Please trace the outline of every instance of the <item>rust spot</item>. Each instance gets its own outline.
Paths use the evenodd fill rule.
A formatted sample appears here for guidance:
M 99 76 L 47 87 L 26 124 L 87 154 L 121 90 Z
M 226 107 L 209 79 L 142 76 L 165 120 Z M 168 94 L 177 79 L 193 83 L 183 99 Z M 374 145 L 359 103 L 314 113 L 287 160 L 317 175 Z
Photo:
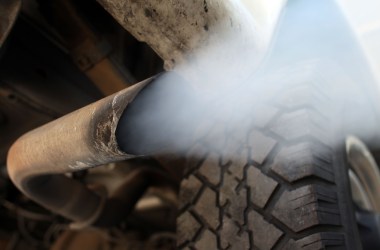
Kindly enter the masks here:
M 205 12 L 207 13 L 208 12 L 208 8 L 206 0 L 204 0 L 204 2 L 203 7 Z
M 146 8 L 145 7 L 144 12 L 145 16 L 149 18 L 153 17 L 152 16 L 152 14 L 151 10 L 150 10 Z

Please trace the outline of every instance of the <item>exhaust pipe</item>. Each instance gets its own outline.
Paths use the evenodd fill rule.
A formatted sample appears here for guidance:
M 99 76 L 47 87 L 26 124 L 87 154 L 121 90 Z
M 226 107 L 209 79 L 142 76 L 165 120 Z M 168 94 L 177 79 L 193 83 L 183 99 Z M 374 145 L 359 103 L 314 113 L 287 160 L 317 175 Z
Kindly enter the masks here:
M 134 157 L 120 150 L 115 135 L 118 122 L 124 110 L 140 91 L 155 79 L 151 78 L 69 114 L 23 135 L 10 148 L 7 159 L 7 164 L 9 175 L 14 184 L 28 197 L 48 209 L 73 221 L 88 225 L 96 223 L 105 204 L 101 196 L 88 188 L 83 184 L 64 175 L 66 173 L 87 169 L 101 165 Z
M 194 114 L 187 114 L 185 109 L 189 103 L 199 103 L 194 98 L 194 93 L 184 81 L 173 73 L 167 73 L 148 79 L 60 118 L 25 134 L 16 141 L 9 150 L 7 160 L 8 173 L 14 184 L 28 197 L 49 210 L 75 222 L 74 227 L 83 227 L 91 225 L 100 226 L 109 226 L 118 222 L 132 209 L 147 187 L 158 179 L 167 179 L 156 171 L 149 170 L 145 167 L 130 174 L 120 188 L 107 198 L 90 189 L 81 183 L 63 174 L 87 169 L 117 161 L 129 159 L 144 155 L 155 155 L 167 152 L 176 153 L 180 152 L 181 148 L 178 144 L 172 146 L 166 136 L 178 136 L 182 146 L 191 144 L 191 131 L 184 131 L 181 122 L 196 121 Z M 180 95 L 182 104 L 177 102 Z M 119 213 L 114 211 L 124 211 Z
M 186 114 L 185 109 L 189 101 L 197 103 L 191 90 L 176 74 L 167 73 L 148 79 L 60 118 L 25 134 L 14 143 L 8 152 L 7 163 L 9 175 L 14 184 L 28 197 L 44 207 L 73 221 L 76 228 L 90 225 L 103 226 L 109 226 L 109 221 L 120 222 L 113 211 L 123 211 L 120 216 L 124 217 L 127 212 L 131 210 L 149 184 L 159 177 L 157 171 L 142 171 L 145 173 L 131 173 L 134 178 L 127 178 L 121 189 L 107 199 L 74 179 L 68 177 L 64 174 L 94 167 L 143 155 L 160 154 L 164 152 L 179 152 L 180 148 L 176 145 L 171 145 L 167 140 L 167 135 L 176 136 L 176 133 L 184 138 L 182 145 L 189 145 L 190 133 L 183 132 L 179 122 L 186 122 L 190 119 L 183 119 L 185 114 L 195 121 L 193 114 Z M 179 94 L 183 104 L 177 103 Z M 125 197 L 119 194 L 127 194 Z

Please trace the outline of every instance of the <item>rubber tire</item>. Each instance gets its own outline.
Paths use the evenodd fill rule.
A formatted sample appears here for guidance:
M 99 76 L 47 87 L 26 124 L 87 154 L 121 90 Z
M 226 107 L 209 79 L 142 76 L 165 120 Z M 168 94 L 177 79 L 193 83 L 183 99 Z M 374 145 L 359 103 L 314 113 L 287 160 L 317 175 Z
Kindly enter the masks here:
M 202 131 L 201 140 L 187 153 L 185 176 L 180 187 L 180 212 L 177 221 L 178 240 L 177 245 L 179 249 L 305 249 L 360 249 L 359 240 L 349 186 L 344 147 L 344 136 L 341 129 L 340 110 L 335 101 L 331 106 L 333 95 L 330 81 L 318 81 L 318 65 L 302 62 L 297 65 L 282 68 L 264 79 L 252 79 L 251 82 L 265 83 L 265 89 L 260 88 L 260 100 L 251 106 L 250 116 L 238 129 L 230 130 L 228 122 L 215 120 L 212 126 L 207 126 L 207 132 Z M 241 90 L 245 93 L 256 93 L 258 88 L 249 84 Z

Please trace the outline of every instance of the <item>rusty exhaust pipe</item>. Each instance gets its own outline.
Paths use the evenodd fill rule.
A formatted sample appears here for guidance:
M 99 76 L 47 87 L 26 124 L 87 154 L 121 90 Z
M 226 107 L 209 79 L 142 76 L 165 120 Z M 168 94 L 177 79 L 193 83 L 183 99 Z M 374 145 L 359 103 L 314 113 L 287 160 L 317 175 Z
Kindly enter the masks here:
M 63 174 L 82 170 L 117 161 L 124 160 L 148 153 L 154 153 L 160 151 L 165 143 L 165 136 L 161 137 L 152 144 L 148 136 L 143 137 L 138 131 L 148 131 L 148 135 L 153 130 L 164 135 L 171 129 L 166 120 L 177 111 L 169 110 L 166 115 L 154 116 L 155 109 L 159 108 L 163 98 L 162 91 L 159 95 L 151 86 L 164 85 L 167 73 L 162 76 L 151 78 L 87 106 L 27 133 L 18 139 L 12 146 L 8 153 L 7 162 L 8 171 L 12 181 L 25 195 L 46 208 L 71 220 L 77 222 L 77 226 L 99 225 L 107 221 L 103 212 L 112 210 L 103 197 L 79 182 Z M 137 194 L 129 192 L 131 203 L 121 202 L 124 207 L 129 206 L 127 210 L 131 208 L 137 200 L 141 187 L 147 186 L 146 181 L 155 174 L 132 178 L 129 182 L 128 187 L 133 190 L 135 186 Z M 138 121 L 139 115 L 155 117 L 156 121 L 144 124 Z M 145 127 L 136 131 L 135 125 Z M 145 179 L 143 183 L 136 181 L 138 179 Z M 133 114 L 137 119 L 131 119 Z M 172 89 L 173 85 L 165 89 Z M 137 150 L 132 149 L 135 144 Z M 171 98 L 169 93 L 166 99 Z M 166 109 L 165 105 L 160 109 Z M 111 220 L 117 222 L 117 218 Z M 119 120 L 122 125 L 118 126 Z M 127 201 L 129 197 L 124 197 Z M 136 103 L 132 102 L 136 99 Z
M 128 103 L 132 101 L 138 92 L 153 80 L 149 79 L 85 107 L 27 133 L 18 139 L 10 148 L 7 159 L 7 164 L 9 175 L 14 184 L 28 197 L 45 207 L 73 221 L 93 224 L 101 214 L 102 197 L 82 184 L 64 175 L 66 173 L 82 170 L 120 160 L 124 160 L 133 157 L 123 152 L 119 148 L 116 140 L 115 133 L 118 121 Z

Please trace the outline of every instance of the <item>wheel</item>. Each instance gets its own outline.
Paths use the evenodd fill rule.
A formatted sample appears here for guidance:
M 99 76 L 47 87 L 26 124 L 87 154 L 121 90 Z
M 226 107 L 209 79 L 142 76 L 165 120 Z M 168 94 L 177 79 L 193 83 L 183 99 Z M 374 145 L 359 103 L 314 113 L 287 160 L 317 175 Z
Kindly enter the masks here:
M 185 155 L 184 174 L 179 193 L 180 202 L 177 223 L 177 245 L 179 249 L 286 249 L 290 250 L 339 249 L 360 250 L 361 246 L 356 222 L 349 181 L 345 147 L 345 136 L 361 129 L 368 133 L 370 127 L 378 124 L 374 110 L 363 113 L 361 107 L 368 108 L 372 80 L 367 63 L 337 7 L 330 1 L 292 1 L 287 4 L 285 13 L 268 56 L 248 80 L 239 82 L 234 90 L 223 92 L 216 88 L 220 100 L 202 103 L 201 107 L 186 109 L 186 102 L 193 103 L 187 92 L 162 90 L 157 98 L 149 98 L 150 94 L 158 91 L 147 90 L 134 100 L 123 116 L 131 118 L 118 124 L 129 133 L 117 135 L 118 138 L 126 138 L 124 152 L 144 155 L 165 147 L 182 151 L 190 134 L 195 141 Z M 242 62 L 247 64 L 245 60 L 248 55 L 240 55 Z M 173 101 L 163 104 L 170 96 L 174 96 Z M 195 133 L 187 129 L 194 126 L 198 128 Z M 227 73 L 222 70 L 215 71 L 222 76 Z
M 380 173 L 379 168 L 374 159 L 370 151 L 361 140 L 353 136 L 348 136 L 346 140 L 346 145 L 347 157 L 350 168 L 349 171 L 349 175 L 351 186 L 351 192 L 353 196 L 353 199 L 356 205 L 365 210 L 380 213 L 380 195 L 377 190 L 380 190 Z
M 238 107 L 246 109 L 244 113 L 252 115 L 239 121 L 238 125 L 228 121 L 209 118 L 207 129 L 202 129 L 197 142 L 187 154 L 185 175 L 180 188 L 180 212 L 177 223 L 179 249 L 350 249 L 361 249 L 360 245 L 349 186 L 347 165 L 345 159 L 344 138 L 339 105 L 333 99 L 332 82 L 320 74 L 323 65 L 317 62 L 302 62 L 295 65 L 285 66 L 278 70 L 264 73 L 251 79 L 250 83 L 239 89 L 239 101 L 230 107 L 228 103 L 220 109 L 226 109 L 224 119 L 235 112 L 227 113 L 229 108 L 236 111 Z M 246 102 L 255 98 L 252 93 L 261 97 L 254 101 Z

